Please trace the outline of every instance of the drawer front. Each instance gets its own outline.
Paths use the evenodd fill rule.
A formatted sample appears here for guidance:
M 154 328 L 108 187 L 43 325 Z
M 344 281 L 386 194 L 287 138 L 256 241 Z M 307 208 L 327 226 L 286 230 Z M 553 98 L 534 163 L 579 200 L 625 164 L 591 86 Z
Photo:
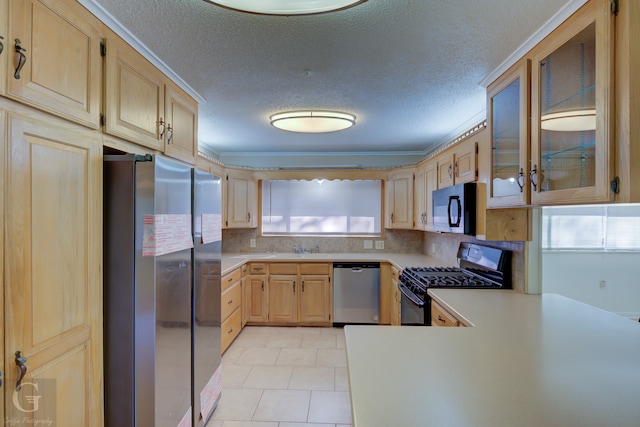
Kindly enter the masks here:
M 222 293 L 221 304 L 221 316 L 222 320 L 226 319 L 231 313 L 241 305 L 241 286 L 239 282 L 235 284 Z
M 238 282 L 241 278 L 242 277 L 242 273 L 241 268 L 238 268 L 227 274 L 222 278 L 222 291 L 226 290 L 227 289 L 236 282 Z
M 237 309 L 222 323 L 221 334 L 221 351 L 224 352 L 237 336 L 241 330 L 241 309 Z
M 269 275 L 297 275 L 298 267 L 298 263 L 270 263 L 269 266 Z
M 431 309 L 432 313 L 432 326 L 459 326 L 459 321 L 445 310 L 444 308 L 434 301 L 432 301 L 432 305 Z
M 324 263 L 305 263 L 300 265 L 300 275 L 329 275 L 332 265 Z
M 254 275 L 260 275 L 267 274 L 267 264 L 263 263 L 251 263 L 249 269 L 249 274 Z

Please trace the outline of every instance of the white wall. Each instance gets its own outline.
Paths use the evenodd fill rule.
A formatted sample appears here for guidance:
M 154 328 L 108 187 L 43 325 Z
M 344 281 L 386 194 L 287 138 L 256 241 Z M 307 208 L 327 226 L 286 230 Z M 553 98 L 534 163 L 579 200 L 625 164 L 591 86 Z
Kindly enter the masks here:
M 610 252 L 562 252 L 542 251 L 542 293 L 557 293 L 624 316 L 637 319 L 640 315 L 640 252 L 632 253 Z M 601 289 L 600 280 L 606 281 L 605 287 Z

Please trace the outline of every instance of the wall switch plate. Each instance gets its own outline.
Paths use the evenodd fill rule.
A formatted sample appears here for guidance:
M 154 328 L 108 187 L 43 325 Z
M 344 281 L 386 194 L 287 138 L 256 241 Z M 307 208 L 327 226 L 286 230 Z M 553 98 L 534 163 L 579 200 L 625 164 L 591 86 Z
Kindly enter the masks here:
M 375 243 L 375 249 L 384 249 L 384 241 L 382 240 L 376 240 Z
M 256 239 L 250 239 L 250 246 L 251 248 L 255 248 L 256 246 Z
M 373 241 L 371 240 L 364 240 L 364 249 L 372 249 L 373 247 Z

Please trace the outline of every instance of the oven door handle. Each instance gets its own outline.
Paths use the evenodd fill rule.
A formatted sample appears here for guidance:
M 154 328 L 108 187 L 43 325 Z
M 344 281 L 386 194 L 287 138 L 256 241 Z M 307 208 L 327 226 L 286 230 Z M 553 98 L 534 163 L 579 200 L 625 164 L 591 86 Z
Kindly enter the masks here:
M 424 302 L 423 301 L 419 301 L 419 298 L 414 295 L 403 283 L 398 283 L 398 287 L 403 295 L 413 304 L 420 308 L 424 306 Z

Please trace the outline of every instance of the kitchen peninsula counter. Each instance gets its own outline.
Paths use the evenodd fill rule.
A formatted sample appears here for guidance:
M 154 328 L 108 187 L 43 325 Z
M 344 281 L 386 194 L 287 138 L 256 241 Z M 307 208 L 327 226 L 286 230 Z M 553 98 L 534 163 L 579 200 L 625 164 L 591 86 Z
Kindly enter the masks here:
M 222 253 L 222 275 L 226 274 L 248 262 L 335 262 L 360 262 L 364 261 L 373 262 L 388 262 L 400 269 L 409 266 L 443 266 L 443 261 L 439 259 L 421 254 L 379 253 L 307 253 L 303 254 L 289 253 L 251 253 L 244 254 Z
M 470 327 L 449 328 L 435 327 L 345 326 L 345 333 L 354 427 L 401 427 L 448 426 L 464 427 L 617 426 L 640 426 L 640 324 L 624 318 L 558 295 L 528 295 L 506 290 L 443 290 L 428 290 L 431 296 Z

